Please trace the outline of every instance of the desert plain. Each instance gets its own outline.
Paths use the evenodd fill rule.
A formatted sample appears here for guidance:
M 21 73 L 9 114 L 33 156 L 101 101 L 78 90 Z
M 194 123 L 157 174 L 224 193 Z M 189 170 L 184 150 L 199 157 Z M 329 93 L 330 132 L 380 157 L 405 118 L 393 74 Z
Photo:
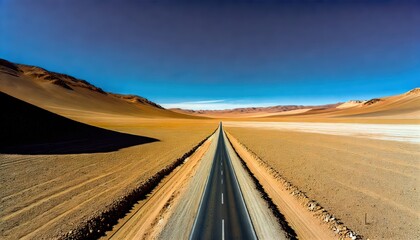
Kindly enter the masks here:
M 370 139 L 366 137 L 342 136 L 338 135 L 270 129 L 270 127 L 263 129 L 256 127 L 241 127 L 238 123 L 226 124 L 228 132 L 258 156 L 270 167 L 305 194 L 308 198 L 316 201 L 353 230 L 369 239 L 415 239 L 419 234 L 418 224 L 420 207 L 418 190 L 420 169 L 418 161 L 420 157 L 418 143 L 384 140 Z

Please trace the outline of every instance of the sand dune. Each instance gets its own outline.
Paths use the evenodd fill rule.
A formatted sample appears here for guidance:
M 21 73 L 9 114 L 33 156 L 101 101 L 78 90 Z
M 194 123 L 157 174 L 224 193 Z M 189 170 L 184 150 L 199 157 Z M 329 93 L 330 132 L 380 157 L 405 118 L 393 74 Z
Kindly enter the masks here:
M 93 121 L 118 115 L 127 117 L 158 118 L 198 118 L 196 117 L 173 112 L 165 109 L 153 102 L 139 96 L 108 93 L 84 80 L 77 79 L 68 75 L 51 72 L 38 67 L 16 64 L 0 59 L 0 91 L 12 96 L 53 112 L 79 121 L 91 123 Z
M 303 113 L 295 115 L 292 117 L 301 118 L 344 118 L 353 119 L 357 118 L 374 119 L 411 119 L 420 120 L 420 92 L 417 88 L 403 94 L 394 96 L 372 99 L 368 101 L 354 102 L 356 101 L 342 104 L 335 108 L 324 108 L 312 109 Z M 276 117 L 275 115 L 270 117 Z M 283 116 L 277 115 L 279 117 Z
M 394 117 L 405 118 L 420 119 L 420 92 L 418 88 L 417 88 L 405 93 L 400 95 L 382 98 L 378 100 L 374 99 L 364 103 L 360 107 L 350 110 L 344 114 L 344 116 L 361 117 L 369 117 L 396 118 Z
M 356 107 L 361 105 L 367 101 L 359 100 L 351 100 L 346 102 L 342 104 L 341 104 L 336 108 L 341 109 L 347 108 Z

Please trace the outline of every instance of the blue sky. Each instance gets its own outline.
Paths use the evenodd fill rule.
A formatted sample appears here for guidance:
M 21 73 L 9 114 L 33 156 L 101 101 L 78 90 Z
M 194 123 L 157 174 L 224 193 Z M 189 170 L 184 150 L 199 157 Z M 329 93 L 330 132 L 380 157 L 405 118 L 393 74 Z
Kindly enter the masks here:
M 0 57 L 15 62 L 40 66 L 49 70 L 66 73 L 88 81 L 110 92 L 137 94 L 150 99 L 167 107 L 181 107 L 199 109 L 296 104 L 314 105 L 356 99 L 364 99 L 401 93 L 420 86 L 420 1 L 170 1 L 50 0 L 0 0 Z

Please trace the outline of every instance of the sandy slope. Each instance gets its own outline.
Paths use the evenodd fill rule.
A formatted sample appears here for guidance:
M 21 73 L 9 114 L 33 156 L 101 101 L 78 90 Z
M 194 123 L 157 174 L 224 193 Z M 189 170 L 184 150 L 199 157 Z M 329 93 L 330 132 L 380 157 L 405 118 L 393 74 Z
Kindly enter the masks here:
M 4 92 L 12 96 L 58 114 L 80 121 L 88 121 L 92 116 L 102 118 L 109 118 L 117 116 L 126 116 L 149 118 L 197 118 L 170 111 L 162 108 L 158 105 L 146 99 L 137 96 L 113 94 L 105 92 L 101 89 L 86 82 L 66 75 L 50 72 L 41 68 L 23 65 L 10 64 L 19 70 L 10 69 L 10 66 L 4 64 L 4 60 L 0 62 L 0 91 Z
M 420 211 L 418 188 L 420 184 L 418 177 L 420 173 L 418 144 L 412 144 L 403 142 L 379 140 L 322 134 L 250 128 L 226 127 L 228 131 L 241 142 L 254 152 L 266 163 L 310 198 L 315 200 L 323 207 L 340 219 L 353 230 L 367 238 L 374 239 L 418 239 L 420 235 L 418 227 Z M 365 214 L 367 214 L 367 221 L 365 224 Z
M 336 107 L 336 108 L 341 109 L 350 108 L 360 106 L 367 101 L 355 100 L 351 100 L 349 101 L 348 101 Z
M 347 119 L 356 121 L 360 119 L 376 120 L 385 119 L 394 120 L 404 122 L 404 120 L 411 120 L 411 122 L 420 123 L 420 90 L 417 88 L 400 95 L 393 96 L 374 99 L 359 104 L 355 104 L 350 107 L 348 105 L 343 108 L 336 108 L 314 109 L 292 116 L 297 119 Z M 275 116 L 270 116 L 270 118 L 275 118 Z M 279 114 L 277 117 L 282 117 Z

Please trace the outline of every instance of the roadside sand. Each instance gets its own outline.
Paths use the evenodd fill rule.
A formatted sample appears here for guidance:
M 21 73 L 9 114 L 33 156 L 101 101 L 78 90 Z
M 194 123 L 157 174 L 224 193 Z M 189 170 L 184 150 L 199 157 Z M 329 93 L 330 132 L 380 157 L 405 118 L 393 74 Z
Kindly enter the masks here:
M 250 129 L 234 127 L 226 127 L 227 131 L 255 153 L 269 166 L 279 173 L 287 180 L 312 199 L 316 200 L 319 204 L 352 229 L 366 238 L 375 239 L 418 239 L 420 235 L 418 226 L 420 214 L 419 194 L 418 193 L 420 169 L 419 161 L 420 155 L 417 144 L 411 144 L 402 142 L 378 140 L 321 134 L 259 129 Z M 365 224 L 365 214 L 367 214 L 367 221 Z

